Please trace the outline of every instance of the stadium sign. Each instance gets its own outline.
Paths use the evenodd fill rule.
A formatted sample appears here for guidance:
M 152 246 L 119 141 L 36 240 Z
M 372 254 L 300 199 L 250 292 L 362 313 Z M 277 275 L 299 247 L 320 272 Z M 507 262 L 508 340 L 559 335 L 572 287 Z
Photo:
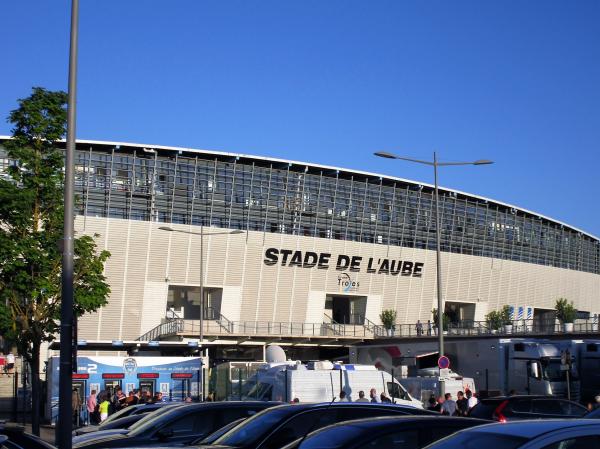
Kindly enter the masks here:
M 384 258 L 364 258 L 361 256 L 353 256 L 341 254 L 332 259 L 332 253 L 318 253 L 309 251 L 269 248 L 265 250 L 264 264 L 269 266 L 280 265 L 284 267 L 292 267 L 326 269 L 334 267 L 336 271 L 364 272 L 372 274 L 383 274 L 395 276 L 399 275 L 404 276 L 421 277 L 423 272 L 424 263 L 405 260 L 400 260 Z

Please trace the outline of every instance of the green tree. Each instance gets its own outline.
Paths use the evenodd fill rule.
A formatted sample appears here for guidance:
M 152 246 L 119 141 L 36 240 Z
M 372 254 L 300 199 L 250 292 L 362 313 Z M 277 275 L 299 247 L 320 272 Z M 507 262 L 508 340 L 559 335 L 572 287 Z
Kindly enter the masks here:
M 3 145 L 9 158 L 16 161 L 0 178 L 0 331 L 6 340 L 14 344 L 30 366 L 32 386 L 32 430 L 39 435 L 40 397 L 40 345 L 55 339 L 60 326 L 61 272 L 62 259 L 61 248 L 64 210 L 63 206 L 64 156 L 54 143 L 65 135 L 67 95 L 63 92 L 51 92 L 41 88 L 34 88 L 30 97 L 19 100 L 19 107 L 10 113 L 8 121 L 13 124 L 13 138 Z M 110 254 L 106 251 L 98 252 L 94 237 L 83 235 L 74 240 L 75 255 L 74 266 L 74 314 L 78 316 L 96 310 L 106 304 L 110 289 L 103 274 L 104 265 Z

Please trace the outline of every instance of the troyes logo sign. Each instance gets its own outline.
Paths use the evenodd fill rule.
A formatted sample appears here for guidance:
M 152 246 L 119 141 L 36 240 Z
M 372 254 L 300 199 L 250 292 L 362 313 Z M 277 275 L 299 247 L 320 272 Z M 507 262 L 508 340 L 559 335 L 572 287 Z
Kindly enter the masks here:
M 402 276 L 421 277 L 423 272 L 424 263 L 402 260 L 383 258 L 364 258 L 361 256 L 352 256 L 340 254 L 335 260 L 335 270 L 339 271 L 362 272 L 373 274 L 383 274 L 395 276 L 399 275 Z M 264 264 L 269 266 L 280 265 L 284 267 L 314 268 L 321 269 L 330 269 L 334 262 L 330 253 L 319 253 L 308 251 L 269 248 L 265 250 Z
M 353 281 L 350 276 L 346 273 L 341 273 L 338 277 L 338 284 L 344 293 L 356 290 L 359 288 L 360 284 L 358 281 Z

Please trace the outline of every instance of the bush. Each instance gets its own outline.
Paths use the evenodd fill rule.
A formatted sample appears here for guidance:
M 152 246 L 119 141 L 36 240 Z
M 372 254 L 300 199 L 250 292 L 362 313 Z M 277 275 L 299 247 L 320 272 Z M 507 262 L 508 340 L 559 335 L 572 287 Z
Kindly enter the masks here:
M 489 325 L 490 329 L 495 330 L 499 330 L 503 322 L 501 314 L 499 311 L 490 311 L 485 317 L 485 318 Z
M 443 315 L 443 330 L 447 332 L 449 325 L 450 321 L 450 317 L 445 313 Z M 434 325 L 439 328 L 438 321 L 438 315 L 437 310 L 435 307 L 432 311 Z
M 573 323 L 577 316 L 577 310 L 574 306 L 572 301 L 569 303 L 566 298 L 559 298 L 556 302 L 555 306 L 557 319 L 563 323 Z
M 513 321 L 511 317 L 510 306 L 506 305 L 505 306 L 504 305 L 499 313 L 503 325 L 512 325 Z
M 395 310 L 389 309 L 387 309 L 382 311 L 379 317 L 383 325 L 386 329 L 391 329 L 395 326 L 396 318 L 397 314 Z

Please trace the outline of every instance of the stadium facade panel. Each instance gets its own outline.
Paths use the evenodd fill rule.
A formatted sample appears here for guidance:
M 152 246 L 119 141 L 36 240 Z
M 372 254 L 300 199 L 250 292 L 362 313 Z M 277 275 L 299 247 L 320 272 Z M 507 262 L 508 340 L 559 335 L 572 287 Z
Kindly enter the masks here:
M 99 235 L 101 246 L 113 253 L 105 269 L 112 289 L 109 305 L 82 320 L 80 337 L 94 339 L 135 338 L 159 324 L 168 315 L 197 320 L 199 305 L 199 237 L 157 229 L 165 224 L 185 232 L 243 230 L 244 234 L 205 236 L 205 274 L 207 318 L 222 315 L 231 321 L 321 323 L 329 319 L 350 325 L 378 324 L 381 309 L 396 309 L 399 323 L 427 322 L 435 305 L 435 220 L 432 185 L 333 167 L 238 154 L 110 142 L 78 141 L 76 158 L 77 232 Z M 454 320 L 483 320 L 486 313 L 507 304 L 530 317 L 548 317 L 558 296 L 573 300 L 583 315 L 600 312 L 600 244 L 596 237 L 550 218 L 490 199 L 442 188 L 440 200 L 444 297 Z M 14 163 L 0 153 L 0 169 Z

